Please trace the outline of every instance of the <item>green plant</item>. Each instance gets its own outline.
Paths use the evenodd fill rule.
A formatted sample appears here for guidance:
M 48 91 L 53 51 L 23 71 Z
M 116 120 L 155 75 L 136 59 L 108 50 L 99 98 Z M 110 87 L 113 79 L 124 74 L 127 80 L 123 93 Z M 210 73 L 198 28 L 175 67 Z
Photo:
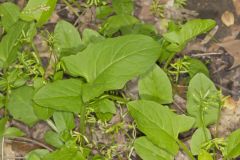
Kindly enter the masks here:
M 215 26 L 215 22 L 211 20 L 202 20 L 198 19 L 189 21 L 181 26 L 175 27 L 162 36 L 157 35 L 153 26 L 141 23 L 136 17 L 132 16 L 133 10 L 133 2 L 129 0 L 120 1 L 114 0 L 107 10 L 115 13 L 109 19 L 104 19 L 110 15 L 104 13 L 102 27 L 99 32 L 87 28 L 80 34 L 74 26 L 66 21 L 62 20 L 57 23 L 53 33 L 47 33 L 46 40 L 50 48 L 51 56 L 55 58 L 53 63 L 49 60 L 48 64 L 52 66 L 53 70 L 51 75 L 47 75 L 33 41 L 33 39 L 44 24 L 49 18 L 54 9 L 56 2 L 47 0 L 39 1 L 30 0 L 22 11 L 12 3 L 2 3 L 0 11 L 2 16 L 1 23 L 5 33 L 1 40 L 0 47 L 0 65 L 1 69 L 0 92 L 0 106 L 4 113 L 0 121 L 0 137 L 7 138 L 14 138 L 26 135 L 20 129 L 13 127 L 8 127 L 7 122 L 15 119 L 31 127 L 41 120 L 45 122 L 52 128 L 44 134 L 44 141 L 53 147 L 41 145 L 42 149 L 36 149 L 26 155 L 26 160 L 80 160 L 91 159 L 100 160 L 119 158 L 118 147 L 125 147 L 127 151 L 126 157 L 130 159 L 134 149 L 143 160 L 172 160 L 181 148 L 193 160 L 197 155 L 200 160 L 216 158 L 216 152 L 221 152 L 225 159 L 233 159 L 240 155 L 239 141 L 240 133 L 238 129 L 225 139 L 216 136 L 212 137 L 208 127 L 211 124 L 219 123 L 221 108 L 223 104 L 223 97 L 208 77 L 209 73 L 206 67 L 201 61 L 188 57 L 176 59 L 175 55 L 183 49 L 189 41 L 199 35 L 208 31 Z M 188 74 L 190 79 L 187 94 L 187 114 L 178 115 L 166 105 L 173 103 L 172 83 L 177 83 L 181 74 Z M 120 146 L 112 139 L 109 147 L 99 143 L 90 136 L 95 130 L 98 125 L 100 134 L 107 134 L 110 138 L 122 131 L 127 138 L 126 143 Z M 138 87 L 140 99 L 134 101 L 123 92 L 120 92 L 128 81 L 139 76 Z M 191 129 L 196 129 L 191 139 L 190 148 L 179 138 L 179 134 L 189 131 Z M 120 116 L 119 121 L 111 125 L 107 123 L 118 111 Z M 136 122 L 127 123 L 123 120 L 129 112 Z M 176 77 L 175 82 L 168 78 L 167 73 Z M 145 135 L 140 137 L 136 132 L 136 128 Z M 97 154 L 91 151 L 98 150 Z

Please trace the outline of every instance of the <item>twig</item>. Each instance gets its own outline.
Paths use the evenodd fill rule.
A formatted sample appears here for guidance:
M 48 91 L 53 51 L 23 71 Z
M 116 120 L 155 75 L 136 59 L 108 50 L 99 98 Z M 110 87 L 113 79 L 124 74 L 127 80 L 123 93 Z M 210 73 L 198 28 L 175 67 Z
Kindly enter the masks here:
M 206 53 L 194 54 L 190 56 L 193 57 L 197 57 L 208 56 L 221 55 L 224 53 L 220 53 L 210 52 L 211 53 Z
M 2 147 L 2 151 L 1 149 L 2 157 L 1 155 L 2 159 L 3 160 L 4 160 L 4 136 L 2 139 L 2 145 L 1 143 Z
M 9 159 L 15 160 L 19 160 L 17 159 L 22 160 L 26 158 L 22 157 L 4 157 L 8 160 L 11 160 Z
M 228 89 L 224 87 L 219 84 L 215 83 L 216 86 L 229 93 L 233 95 L 238 96 L 240 95 L 240 93 L 238 93 L 234 91 Z
M 23 142 L 32 143 L 48 150 L 51 152 L 53 151 L 53 149 L 42 143 L 36 140 L 24 137 L 14 137 L 12 138 L 8 138 L 8 140 L 13 141 Z
M 219 28 L 218 24 L 217 26 L 214 27 L 205 37 L 201 42 L 202 45 L 207 44 L 214 36 L 217 32 Z

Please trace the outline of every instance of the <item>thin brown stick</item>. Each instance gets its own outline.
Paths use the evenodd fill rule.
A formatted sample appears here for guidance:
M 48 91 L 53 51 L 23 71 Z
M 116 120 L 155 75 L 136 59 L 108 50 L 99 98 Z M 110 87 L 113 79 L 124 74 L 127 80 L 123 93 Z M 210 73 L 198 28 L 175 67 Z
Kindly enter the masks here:
M 211 53 L 206 53 L 194 54 L 190 56 L 193 57 L 197 57 L 208 56 L 221 55 L 224 53 L 219 53 L 215 52 L 217 53 L 213 52 L 209 52 Z
M 51 152 L 53 151 L 53 149 L 42 143 L 36 140 L 24 137 L 13 137 L 15 138 L 11 138 L 5 139 L 9 141 L 14 141 L 24 143 L 28 142 L 26 143 L 32 143 L 48 150 Z

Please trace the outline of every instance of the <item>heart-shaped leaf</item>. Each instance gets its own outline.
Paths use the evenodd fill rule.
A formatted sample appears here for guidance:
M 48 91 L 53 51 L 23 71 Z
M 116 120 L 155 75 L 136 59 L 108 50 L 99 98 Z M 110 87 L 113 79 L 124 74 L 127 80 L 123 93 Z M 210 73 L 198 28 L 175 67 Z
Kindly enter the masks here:
M 33 98 L 34 102 L 43 107 L 48 107 L 56 110 L 67 111 L 78 113 L 81 111 L 82 102 L 81 95 L 82 81 L 75 79 L 69 79 L 67 80 L 59 80 L 52 83 L 47 84 L 37 91 Z
M 180 121 L 178 115 L 174 113 L 168 108 L 158 103 L 152 101 L 140 100 L 139 101 L 135 101 L 128 103 L 128 108 L 130 113 L 135 120 L 137 124 L 138 129 L 143 132 L 152 143 L 174 155 L 178 152 L 179 147 L 177 143 L 178 141 L 178 134 L 182 131 L 186 131 L 184 130 L 188 128 L 183 129 L 183 128 L 179 126 L 185 126 L 189 127 L 188 130 L 193 126 L 194 122 L 194 121 L 191 117 L 190 126 L 189 124 L 189 120 L 184 121 L 183 118 L 189 119 L 190 118 L 186 116 L 182 117 Z
M 141 77 L 138 84 L 139 92 L 141 99 L 151 100 L 157 102 L 161 104 L 165 104 L 172 103 L 173 99 L 172 94 L 172 88 L 171 83 L 166 74 L 159 66 L 155 65 L 151 71 Z
M 83 100 L 87 101 L 100 95 L 105 91 L 123 88 L 124 84 L 136 76 L 142 74 L 152 67 L 159 56 L 160 45 L 151 38 L 146 36 L 140 35 L 130 35 L 116 38 L 108 39 L 102 41 L 94 44 L 90 44 L 84 51 L 72 56 L 64 57 L 62 60 L 68 73 L 74 76 L 81 76 L 85 78 L 88 83 L 83 86 Z

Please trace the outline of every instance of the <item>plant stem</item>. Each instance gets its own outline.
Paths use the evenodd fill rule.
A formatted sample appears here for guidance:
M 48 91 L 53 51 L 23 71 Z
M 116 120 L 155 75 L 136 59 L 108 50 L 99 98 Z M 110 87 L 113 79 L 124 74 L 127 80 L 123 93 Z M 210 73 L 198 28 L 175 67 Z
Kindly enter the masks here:
M 80 115 L 80 132 L 83 136 L 85 133 L 86 127 L 85 120 L 86 112 L 86 108 L 88 105 L 88 103 L 87 103 L 83 105 L 82 108 Z
M 167 70 L 167 68 L 173 58 L 174 58 L 175 54 L 176 53 L 171 53 L 171 54 L 167 60 L 164 66 L 164 70 Z
M 221 115 L 222 106 L 224 105 L 224 102 L 221 98 L 221 93 L 220 93 L 218 98 L 219 98 L 218 114 L 217 120 L 216 127 L 215 137 L 217 138 L 218 137 L 219 127 Z
M 109 99 L 117 101 L 125 104 L 129 102 L 129 100 L 118 96 L 110 95 L 106 95 L 106 98 L 110 98 Z M 104 98 L 105 98 L 105 97 L 104 96 Z
M 68 8 L 69 6 L 70 11 L 74 13 L 77 17 L 81 17 L 80 16 L 78 13 L 67 0 L 63 0 L 63 1 L 67 6 Z
M 195 160 L 194 156 L 192 154 L 189 150 L 187 146 L 180 140 L 177 139 L 177 142 L 182 150 L 184 151 L 191 160 Z

